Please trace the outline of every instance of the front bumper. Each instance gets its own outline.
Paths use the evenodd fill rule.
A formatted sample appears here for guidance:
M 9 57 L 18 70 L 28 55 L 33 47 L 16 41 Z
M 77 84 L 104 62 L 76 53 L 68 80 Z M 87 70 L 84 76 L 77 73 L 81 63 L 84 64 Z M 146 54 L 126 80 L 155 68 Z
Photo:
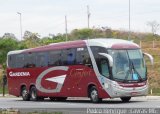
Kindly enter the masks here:
M 146 96 L 148 93 L 148 84 L 145 85 L 140 87 L 124 87 L 120 86 L 117 84 L 115 85 L 114 83 L 112 86 L 112 91 L 111 96 L 112 98 L 121 97 L 131 97 L 142 96 Z

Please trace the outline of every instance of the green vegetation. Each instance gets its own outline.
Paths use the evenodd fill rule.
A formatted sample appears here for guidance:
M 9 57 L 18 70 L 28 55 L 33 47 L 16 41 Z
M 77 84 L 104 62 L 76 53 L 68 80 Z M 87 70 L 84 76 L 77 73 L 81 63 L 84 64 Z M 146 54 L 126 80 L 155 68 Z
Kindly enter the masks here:
M 0 37 L 0 67 L 1 65 L 4 70 L 6 67 L 6 60 L 7 54 L 9 51 L 23 49 L 28 48 L 32 48 L 45 45 L 52 43 L 63 42 L 66 40 L 66 36 L 65 34 L 61 34 L 53 35 L 41 38 L 39 34 L 30 32 L 31 31 L 26 31 L 24 34 L 23 40 L 20 41 L 15 38 L 14 34 L 9 33 L 5 33 L 4 36 Z M 160 36 L 152 33 L 145 33 L 131 32 L 130 39 L 131 40 L 140 45 L 141 45 L 143 51 L 151 54 L 154 58 L 154 66 L 151 66 L 150 62 L 147 59 L 148 72 L 148 76 L 150 88 L 150 90 L 152 89 L 153 96 L 154 95 L 160 95 L 160 48 Z M 86 28 L 82 29 L 76 29 L 72 30 L 68 35 L 67 33 L 68 39 L 69 41 L 76 40 L 96 38 L 118 38 L 127 40 L 128 38 L 128 33 L 127 31 L 117 30 L 112 30 L 111 28 L 105 27 L 104 27 L 97 29 L 90 29 Z M 0 70 L 0 89 L 1 87 L 2 83 L 1 79 L 2 77 L 1 69 Z
M 3 92 L 3 88 L 1 86 L 0 88 L 0 94 L 4 93 Z M 6 86 L 5 88 L 5 94 L 9 93 L 8 92 L 8 88 Z

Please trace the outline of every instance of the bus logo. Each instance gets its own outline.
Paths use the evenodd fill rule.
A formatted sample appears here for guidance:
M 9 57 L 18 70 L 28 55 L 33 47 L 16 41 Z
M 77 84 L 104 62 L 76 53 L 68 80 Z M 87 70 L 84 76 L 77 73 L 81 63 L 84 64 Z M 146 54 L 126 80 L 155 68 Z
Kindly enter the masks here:
M 26 76 L 30 76 L 30 73 L 28 72 L 11 72 L 13 71 L 9 72 L 9 76 L 14 77 L 19 77 Z
M 62 66 L 56 66 L 58 67 L 53 67 L 48 69 L 44 71 L 37 77 L 36 82 L 36 88 L 40 91 L 46 93 L 53 93 L 60 92 L 64 82 L 66 78 L 66 74 L 63 75 L 50 78 L 45 79 L 49 81 L 56 82 L 57 83 L 57 87 L 54 89 L 48 89 L 44 88 L 41 84 L 43 77 L 44 77 L 49 73 L 53 71 L 60 70 L 64 71 L 68 71 L 68 68 L 70 67 Z

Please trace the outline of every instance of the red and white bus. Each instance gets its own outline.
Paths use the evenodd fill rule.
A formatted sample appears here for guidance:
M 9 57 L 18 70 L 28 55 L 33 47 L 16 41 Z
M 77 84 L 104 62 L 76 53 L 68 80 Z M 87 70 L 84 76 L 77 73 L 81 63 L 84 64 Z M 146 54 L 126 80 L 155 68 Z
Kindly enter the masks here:
M 36 48 L 14 51 L 9 52 L 7 56 L 7 68 L 8 86 L 9 94 L 16 96 L 22 96 L 23 100 L 41 100 L 48 97 L 52 100 L 65 100 L 69 97 L 89 97 L 92 102 L 98 102 L 105 98 L 121 98 L 121 100 L 127 102 L 133 97 L 138 96 L 143 96 L 147 95 L 148 91 L 147 76 L 147 71 L 144 59 L 144 55 L 146 55 L 153 61 L 152 56 L 146 53 L 143 54 L 139 46 L 132 42 L 124 40 L 116 39 L 103 39 L 94 39 L 75 41 L 65 42 L 52 44 Z

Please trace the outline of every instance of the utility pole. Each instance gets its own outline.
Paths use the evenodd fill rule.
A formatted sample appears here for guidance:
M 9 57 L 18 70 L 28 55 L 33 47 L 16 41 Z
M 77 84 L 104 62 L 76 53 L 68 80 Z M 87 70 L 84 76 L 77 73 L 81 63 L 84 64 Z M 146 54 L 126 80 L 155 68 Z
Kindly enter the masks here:
M 20 29 L 21 39 L 19 40 L 22 40 L 22 19 L 21 15 L 23 15 L 19 12 L 16 13 L 19 14 L 20 18 Z
M 130 28 L 130 0 L 129 1 L 129 29 L 128 36 L 128 40 L 130 40 L 130 31 L 131 33 Z
M 89 6 L 87 4 L 87 18 L 88 24 L 88 28 L 90 28 L 90 15 L 91 15 L 89 10 Z
M 65 26 L 66 38 L 66 42 L 68 39 L 68 33 L 67 30 L 68 32 L 67 27 L 67 16 L 65 16 Z

